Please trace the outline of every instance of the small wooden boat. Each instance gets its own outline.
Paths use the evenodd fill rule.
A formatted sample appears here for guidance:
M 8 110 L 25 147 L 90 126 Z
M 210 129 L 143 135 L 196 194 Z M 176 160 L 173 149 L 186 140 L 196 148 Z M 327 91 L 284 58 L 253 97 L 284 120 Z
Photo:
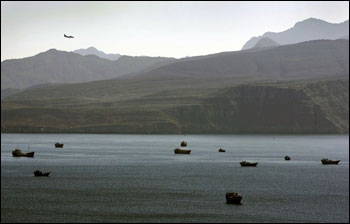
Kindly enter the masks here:
M 289 156 L 285 156 L 285 160 L 290 160 L 291 158 Z
M 182 146 L 180 147 L 186 147 L 187 146 L 187 142 L 183 141 L 182 141 L 180 145 Z
M 34 176 L 50 176 L 48 175 L 52 172 L 47 172 L 43 173 L 43 172 L 39 170 L 35 170 L 37 171 L 34 171 Z
M 190 154 L 191 150 L 185 150 L 177 148 L 175 150 L 174 148 L 174 153 L 177 154 Z
M 242 167 L 245 166 L 255 166 L 259 163 L 258 162 L 254 163 L 252 163 L 245 161 L 244 161 L 240 162 L 240 163 Z
M 23 153 L 20 149 L 16 149 L 12 151 L 13 158 L 14 157 L 34 157 L 34 152 Z
M 233 204 L 241 204 L 242 196 L 240 195 L 238 195 L 238 193 L 233 192 L 230 192 L 226 193 L 226 203 Z
M 64 144 L 56 143 L 55 146 L 57 148 L 63 148 Z
M 332 164 L 336 165 L 341 161 L 339 160 L 330 160 L 326 158 L 327 159 L 323 159 L 321 160 L 322 164 L 327 165 Z
M 225 152 L 225 150 L 221 148 L 217 151 L 220 152 Z

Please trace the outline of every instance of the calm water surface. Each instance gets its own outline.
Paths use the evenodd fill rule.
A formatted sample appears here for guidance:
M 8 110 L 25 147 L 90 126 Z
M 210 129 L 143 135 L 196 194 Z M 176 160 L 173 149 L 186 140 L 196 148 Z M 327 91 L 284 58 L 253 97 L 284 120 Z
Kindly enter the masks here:
M 349 222 L 349 135 L 344 135 L 215 135 L 109 135 L 71 134 L 1 134 L 1 222 Z M 230 205 L 225 203 L 225 192 L 235 191 L 243 196 L 242 205 Z M 17 145 L 24 151 L 35 151 L 34 158 L 13 158 L 11 152 Z M 181 140 L 187 140 L 191 155 L 174 155 L 173 149 L 180 146 Z M 321 165 L 321 158 L 341 159 L 340 165 Z M 32 177 L 35 169 L 51 171 L 50 177 Z M 259 162 L 258 167 L 241 167 L 239 162 L 243 160 Z M 63 149 L 54 149 L 55 142 L 65 143 Z M 284 161 L 284 155 L 289 155 L 292 161 Z M 225 153 L 218 153 L 218 148 L 225 148 Z

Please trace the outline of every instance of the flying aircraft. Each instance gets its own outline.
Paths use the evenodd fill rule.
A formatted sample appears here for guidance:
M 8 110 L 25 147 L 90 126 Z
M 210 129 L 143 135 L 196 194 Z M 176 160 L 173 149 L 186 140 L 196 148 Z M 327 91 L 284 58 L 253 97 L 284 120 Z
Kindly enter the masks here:
M 68 36 L 64 34 L 64 37 L 69 38 L 75 38 L 72 36 Z

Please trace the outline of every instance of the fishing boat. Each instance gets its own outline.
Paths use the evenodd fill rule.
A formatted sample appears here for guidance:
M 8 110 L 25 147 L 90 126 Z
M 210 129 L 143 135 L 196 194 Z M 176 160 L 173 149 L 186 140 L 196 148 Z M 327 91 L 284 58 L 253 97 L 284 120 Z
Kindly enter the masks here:
M 291 158 L 289 156 L 285 156 L 285 160 L 290 160 Z
M 241 204 L 242 196 L 237 193 L 233 192 L 230 192 L 226 193 L 226 203 L 233 204 Z
M 321 160 L 322 164 L 327 165 L 332 164 L 336 165 L 341 161 L 339 160 L 330 160 L 326 158 Z
M 220 152 L 225 152 L 225 150 L 221 148 L 217 151 Z
M 43 172 L 39 170 L 35 170 L 37 171 L 34 171 L 34 176 L 50 176 L 48 175 L 52 172 L 47 172 L 43 173 Z
M 12 152 L 13 157 L 34 157 L 34 152 L 30 152 L 26 153 L 22 152 L 19 148 L 18 150 L 18 145 L 17 148 L 14 150 Z M 28 146 L 28 152 L 29 150 L 29 144 Z
M 57 148 L 63 148 L 64 144 L 56 143 L 55 146 Z
M 182 141 L 180 145 L 182 146 L 180 147 L 186 147 L 187 146 L 187 142 L 183 141 Z
M 244 161 L 240 162 L 240 163 L 242 167 L 247 166 L 255 166 L 259 163 L 258 162 L 254 163 L 252 163 L 245 161 Z
M 174 150 L 175 155 L 176 154 L 190 154 L 191 150 L 187 150 L 176 148 Z

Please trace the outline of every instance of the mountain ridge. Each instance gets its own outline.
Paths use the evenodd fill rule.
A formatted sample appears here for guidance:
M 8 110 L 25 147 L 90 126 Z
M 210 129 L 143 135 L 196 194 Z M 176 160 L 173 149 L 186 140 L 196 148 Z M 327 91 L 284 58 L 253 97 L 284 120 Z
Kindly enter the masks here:
M 1 102 L 1 120 L 2 132 L 77 133 L 217 133 L 287 133 L 291 134 L 306 133 L 348 133 L 349 125 L 348 103 L 349 97 L 349 40 L 316 40 L 296 44 L 286 45 L 265 49 L 225 52 L 211 55 L 185 59 L 150 69 L 127 79 L 115 79 L 73 84 L 68 84 L 31 89 L 9 96 Z
M 75 53 L 77 53 L 84 56 L 87 55 L 95 55 L 101 58 L 104 58 L 109 60 L 114 61 L 119 59 L 121 55 L 119 54 L 108 54 L 95 48 L 96 47 L 88 47 L 90 48 L 83 49 L 83 48 L 72 51 Z
M 280 46 L 272 48 L 265 48 L 252 51 L 251 49 L 242 51 L 226 52 L 180 60 L 165 66 L 160 67 L 142 74 L 144 77 L 148 76 L 154 78 L 169 78 L 172 76 L 176 76 L 184 78 L 188 77 L 192 77 L 197 74 L 201 78 L 207 77 L 214 74 L 217 76 L 246 77 L 252 76 L 264 78 L 285 79 L 286 75 L 295 78 L 304 78 L 313 74 L 307 71 L 304 66 L 306 58 L 312 67 L 317 68 L 316 72 L 324 77 L 341 73 L 348 76 L 348 66 L 344 67 L 338 63 L 349 64 L 345 61 L 348 59 L 349 40 L 315 40 L 300 43 Z M 294 70 L 288 70 L 292 67 L 285 66 L 284 63 L 293 63 L 294 66 L 302 71 Z M 322 60 L 326 60 L 330 63 L 332 60 L 332 65 L 322 63 Z M 292 62 L 290 57 L 296 58 Z M 334 67 L 339 69 L 331 71 Z M 167 68 L 168 74 L 163 70 Z M 296 60 L 298 56 L 300 59 Z
M 248 49 L 253 47 L 261 38 L 267 37 L 271 39 L 281 45 L 298 43 L 311 40 L 322 39 L 338 39 L 349 34 L 349 20 L 339 23 L 330 23 L 323 20 L 318 19 L 314 18 L 310 18 L 305 20 L 297 22 L 294 26 L 284 31 L 280 32 L 266 32 L 262 35 L 257 37 L 253 37 L 249 40 L 243 45 L 242 50 Z
M 161 61 L 174 60 L 173 58 L 155 57 L 141 57 L 121 56 L 115 61 L 111 61 L 107 59 L 101 58 L 95 55 L 89 55 L 83 56 L 77 53 L 57 50 L 53 48 L 33 56 L 21 59 L 9 59 L 1 62 L 1 89 L 13 88 L 16 89 L 24 89 L 34 85 L 54 83 L 75 83 L 109 79 L 141 70 L 157 62 Z

